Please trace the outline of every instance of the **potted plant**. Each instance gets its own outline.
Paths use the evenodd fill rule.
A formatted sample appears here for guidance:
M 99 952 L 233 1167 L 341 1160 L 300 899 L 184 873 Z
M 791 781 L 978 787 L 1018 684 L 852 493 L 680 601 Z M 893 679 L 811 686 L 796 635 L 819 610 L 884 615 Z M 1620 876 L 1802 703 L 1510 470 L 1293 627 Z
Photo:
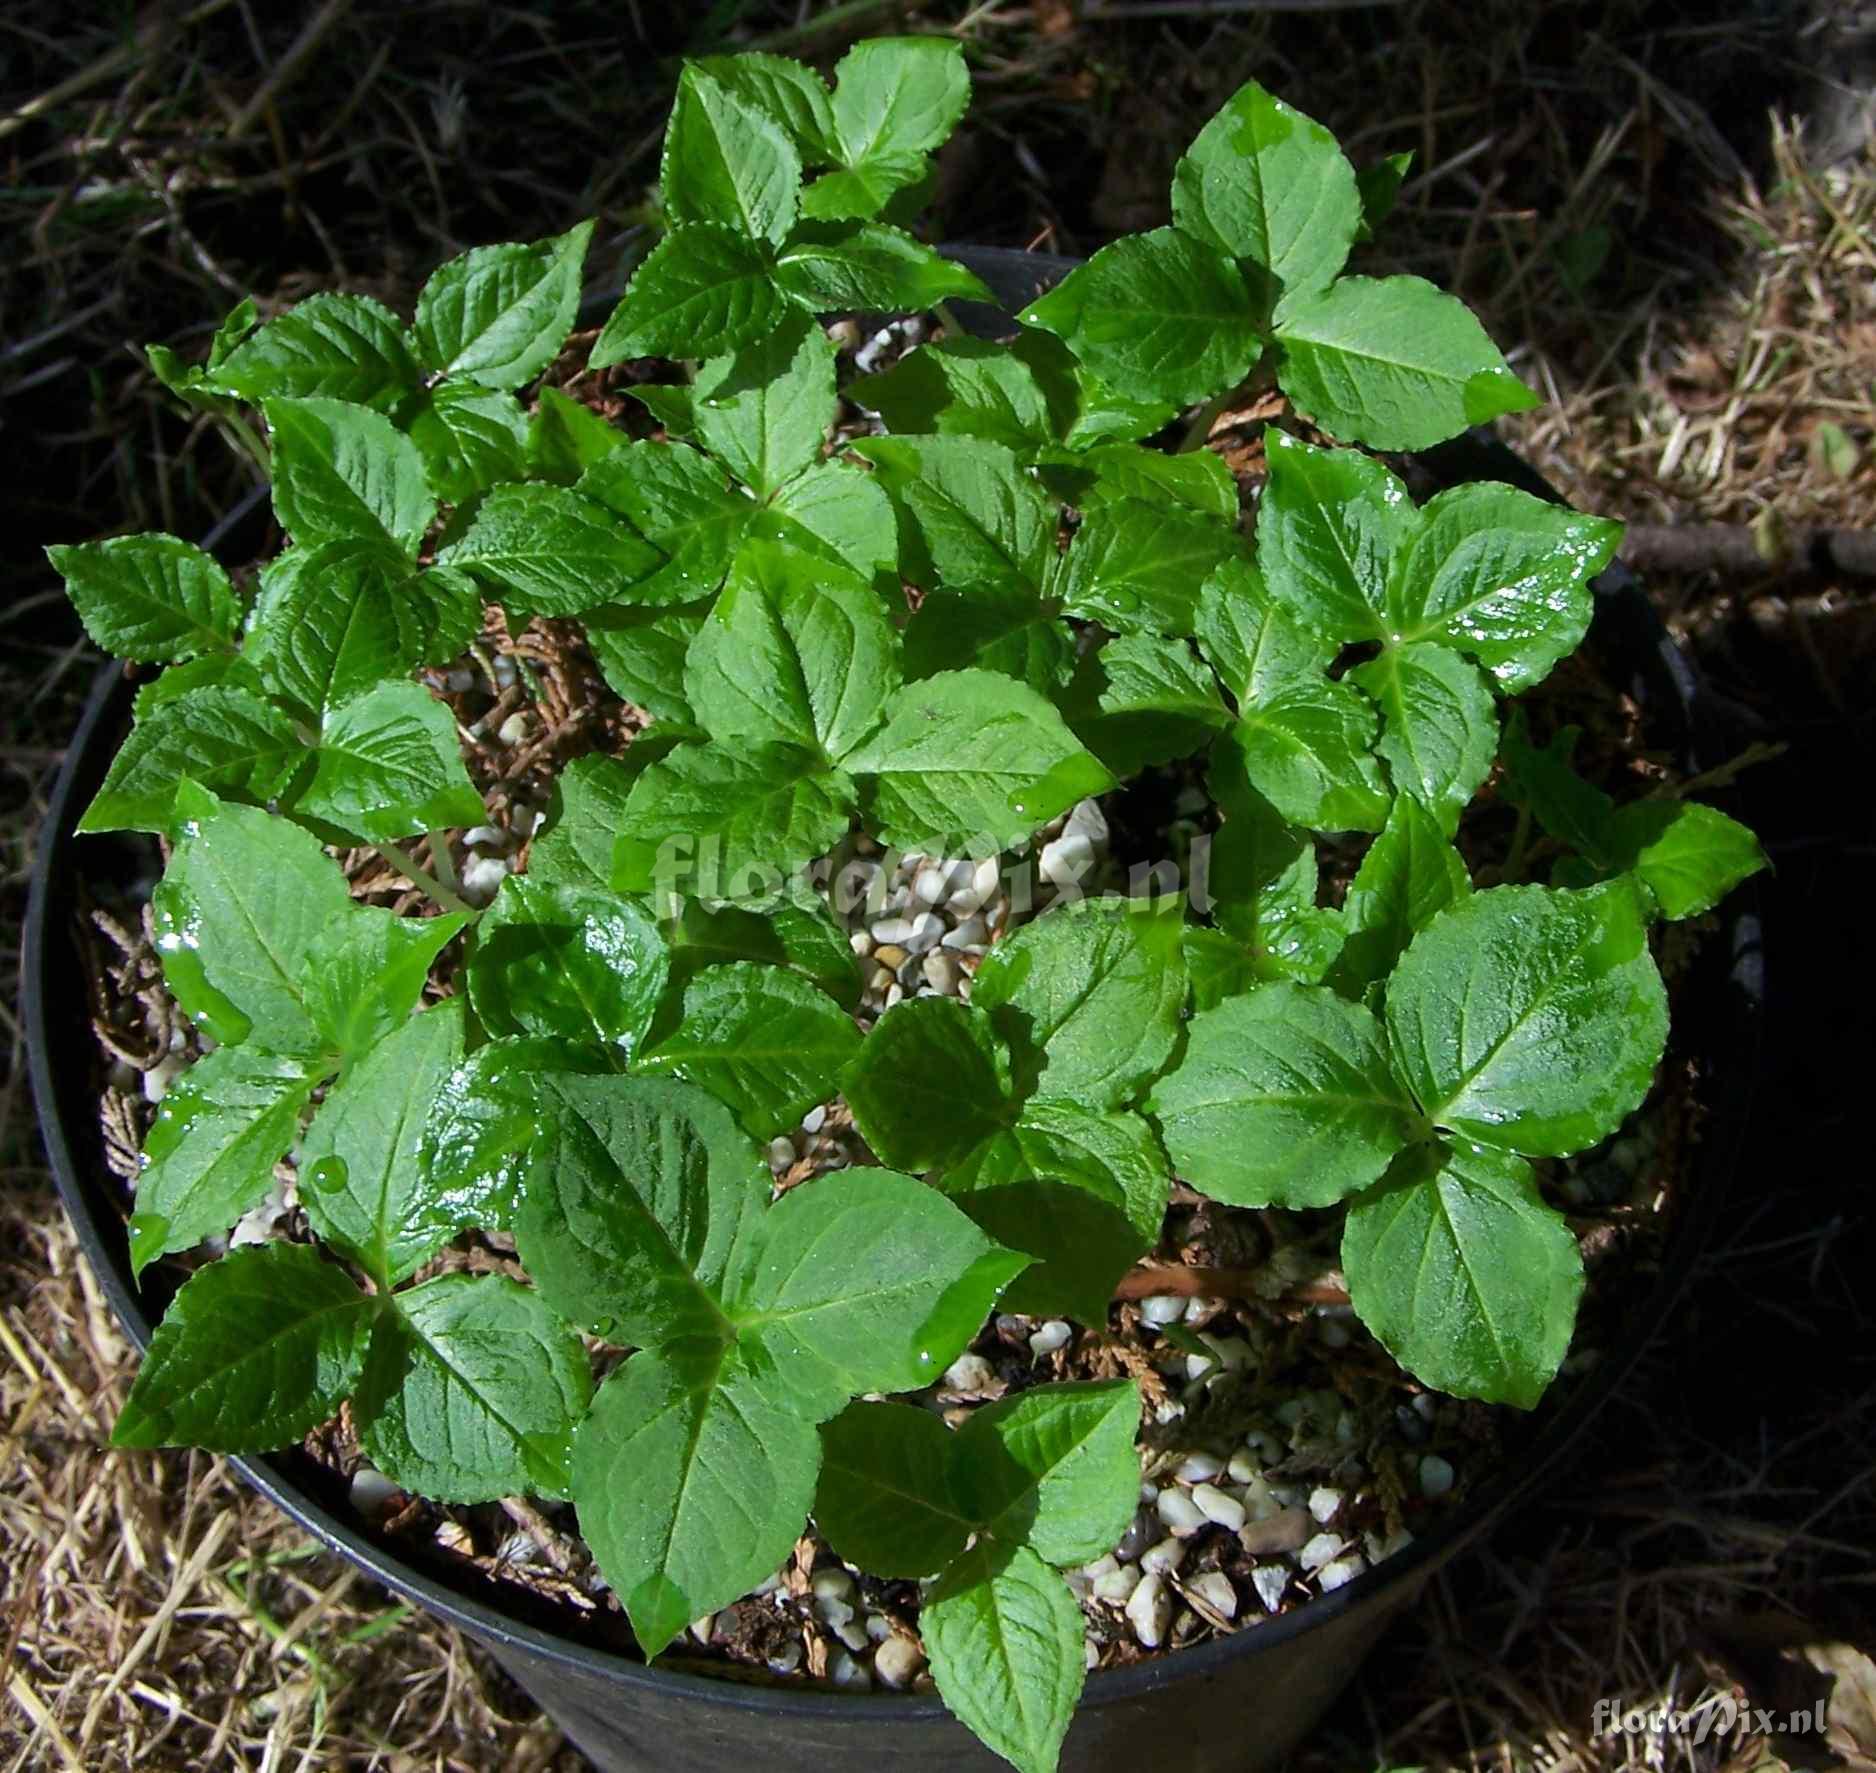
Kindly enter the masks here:
M 763 1709 L 744 1693 L 660 1669 L 783 1572 L 832 1660 L 809 1674 L 930 1685 L 989 1750 L 1027 1771 L 1055 1767 L 1088 1673 L 1085 1607 L 1126 1618 L 1135 1713 L 1187 1663 L 1214 1682 L 1230 1658 L 1174 1648 L 1176 1611 L 1226 1632 L 1253 1596 L 1283 1608 L 1255 1575 L 1259 1523 L 1343 1506 L 1326 1484 L 1301 1504 L 1241 1450 L 1166 1463 L 1167 1355 L 1214 1433 L 1254 1348 L 1111 1302 L 1196 1200 L 1216 1239 L 1267 1215 L 1337 1237 L 1347 1304 L 1402 1393 L 1537 1408 L 1568 1354 L 1584 1273 L 1578 1238 L 1539 1173 L 1615 1135 L 1652 1087 L 1669 1031 L 1657 931 L 1709 911 L 1763 860 L 1743 827 L 1671 792 L 1619 806 L 1505 707 L 1578 649 L 1619 528 L 1491 481 L 1415 500 L 1401 458 L 1533 400 L 1462 305 L 1422 280 L 1344 275 L 1349 247 L 1385 214 L 1405 163 L 1356 172 L 1324 129 L 1250 84 L 1200 133 L 1174 176 L 1173 225 L 1105 247 L 990 340 L 950 318 L 993 292 L 900 227 L 969 95 L 956 45 L 905 38 L 856 46 L 835 81 L 763 54 L 687 65 L 662 158 L 665 229 L 590 350 L 662 433 L 636 438 L 540 381 L 569 339 L 590 231 L 465 254 L 425 285 L 411 326 L 365 297 L 317 296 L 262 323 L 244 303 L 197 367 L 152 357 L 177 394 L 227 418 L 266 459 L 285 547 L 245 594 L 205 549 L 140 535 L 51 551 L 93 639 L 154 675 L 76 830 L 156 832 L 166 845 L 151 927 L 189 1060 L 160 1096 L 127 1223 L 130 1274 L 186 1266 L 114 1438 L 258 1454 L 306 1440 L 436 1506 L 532 1497 L 568 1522 L 645 1662 L 622 1713 L 595 1656 L 565 1660 L 559 1714 L 609 1764 L 702 1765 Z M 513 741 L 553 782 L 550 807 L 507 796 L 491 827 L 489 722 L 526 698 L 527 655 L 485 651 L 533 624 L 604 673 L 609 712 Z M 1283 1727 L 1318 1711 L 1390 1607 L 1353 1608 L 1397 1540 L 1302 1565 L 1320 1600 L 1257 1629 L 1272 1644 L 1321 1626 Z M 929 1705 L 782 1697 L 783 1765 L 847 1749 L 837 1705 L 910 1764 L 960 1748 Z M 840 387 L 826 313 L 936 314 L 938 335 Z M 1209 437 L 1219 414 L 1267 402 L 1255 513 Z M 990 1326 L 1027 1357 L 1017 1382 L 967 1384 L 958 1369 Z M 1123 856 L 1100 836 L 1126 796 L 1145 841 Z M 684 1746 L 631 1734 L 682 1699 Z M 1127 1733 L 1088 1707 L 1086 1766 Z M 358 897 L 363 869 L 408 888 L 393 907 Z M 1138 1544 L 1145 1446 L 1157 1562 Z M 524 1663 L 542 1643 L 480 1617 Z M 1192 1763 L 1245 1765 L 1248 1748 L 1211 1744 Z M 1233 1549 L 1180 1568 L 1204 1535 Z

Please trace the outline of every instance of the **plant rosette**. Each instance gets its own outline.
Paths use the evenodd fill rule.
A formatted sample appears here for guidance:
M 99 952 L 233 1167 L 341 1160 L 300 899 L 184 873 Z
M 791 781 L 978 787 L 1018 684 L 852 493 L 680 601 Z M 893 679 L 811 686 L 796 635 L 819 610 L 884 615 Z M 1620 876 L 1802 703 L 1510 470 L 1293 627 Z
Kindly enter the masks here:
M 1054 1767 L 1093 1653 L 1160 1649 L 1387 1554 L 1400 1523 L 1358 1528 L 1332 1473 L 1354 1470 L 1332 1393 L 1245 1428 L 1228 1381 L 1276 1358 L 1276 1339 L 1221 1335 L 1223 1299 L 1137 1298 L 1141 1258 L 1284 1225 L 1267 1299 L 1311 1276 L 1347 1301 L 1329 1320 L 1420 1398 L 1535 1408 L 1569 1352 L 1585 1271 L 1558 1191 L 1650 1092 L 1668 1034 L 1657 930 L 1708 911 L 1764 861 L 1746 830 L 1668 791 L 1619 807 L 1507 706 L 1578 649 L 1618 527 L 1493 483 L 1416 498 L 1378 452 L 1420 450 L 1533 400 L 1463 305 L 1419 278 L 1349 275 L 1348 251 L 1383 218 L 1406 162 L 1356 171 L 1324 130 L 1252 83 L 1201 131 L 1173 177 L 1172 225 L 1104 247 L 991 342 L 959 333 L 945 305 L 990 292 L 905 229 L 970 88 L 956 44 L 921 37 L 860 43 L 833 81 L 765 54 L 687 64 L 661 162 L 664 230 L 592 346 L 587 368 L 677 358 L 679 380 L 628 379 L 636 437 L 540 379 L 568 344 L 591 230 L 471 252 L 435 272 L 408 323 L 364 296 L 318 295 L 265 321 L 244 302 L 197 366 L 150 353 L 176 395 L 264 440 L 284 550 L 246 587 L 176 537 L 132 535 L 51 551 L 93 639 L 156 674 L 81 828 L 166 838 L 150 929 L 192 1064 L 157 1068 L 128 1229 L 134 1265 L 188 1269 L 115 1428 L 117 1445 L 270 1450 L 342 1423 L 343 1463 L 442 1509 L 528 1496 L 588 1552 L 645 1658 L 733 1638 L 751 1596 L 794 1606 L 807 1654 L 736 1653 L 847 1685 L 923 1681 L 991 1748 L 1027 1773 Z M 1267 429 L 1255 509 L 1205 439 L 1217 413 L 1276 387 L 1294 419 Z M 853 380 L 820 315 L 937 312 L 928 340 Z M 1145 805 L 1159 852 L 1124 874 L 1109 822 Z M 1422 1492 L 1451 1487 L 1451 1464 L 1425 1454 Z

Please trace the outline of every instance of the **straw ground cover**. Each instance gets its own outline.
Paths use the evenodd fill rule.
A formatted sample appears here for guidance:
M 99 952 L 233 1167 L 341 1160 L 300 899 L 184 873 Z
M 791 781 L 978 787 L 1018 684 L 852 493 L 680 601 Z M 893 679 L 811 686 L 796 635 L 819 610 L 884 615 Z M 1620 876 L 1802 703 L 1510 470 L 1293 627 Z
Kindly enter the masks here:
M 1728 9 L 1606 0 L 1565 8 L 1441 1 L 1284 15 L 1196 0 L 1161 18 L 1143 4 L 725 5 L 696 25 L 688 8 L 564 5 L 552 13 L 332 0 L 294 15 L 210 0 L 154 24 L 76 21 L 54 38 L 5 22 L 0 225 L 16 246 L 0 269 L 0 470 L 13 508 L 0 540 L 16 591 L 1 616 L 7 970 L 33 824 L 92 661 L 36 563 L 39 542 L 152 527 L 199 534 L 244 491 L 243 463 L 216 433 L 178 416 L 124 341 L 165 336 L 187 357 L 230 301 L 344 286 L 406 303 L 427 268 L 463 245 L 560 228 L 593 211 L 615 256 L 642 221 L 672 54 L 764 45 L 832 60 L 850 36 L 916 27 L 960 32 L 983 92 L 943 170 L 934 236 L 1087 251 L 1113 230 L 1148 225 L 1188 125 L 1249 75 L 1281 88 L 1363 151 L 1413 142 L 1418 156 L 1376 270 L 1416 270 L 1456 286 L 1553 405 L 1520 422 L 1515 439 L 1583 507 L 1650 522 L 1738 524 L 1776 555 L 1779 527 L 1876 524 L 1870 407 L 1876 371 L 1876 160 L 1867 146 L 1831 166 L 1771 117 L 1828 110 L 1840 144 L 1856 107 L 1816 80 L 1819 65 L 1856 77 L 1852 37 L 1801 5 Z M 1867 1648 L 1876 1379 L 1853 1301 L 1855 1181 L 1820 1160 L 1819 1132 L 1849 1131 L 1871 1058 L 1843 987 L 1793 983 L 1865 972 L 1872 957 L 1843 854 L 1846 789 L 1867 807 L 1872 616 L 1867 580 L 1746 569 L 1657 578 L 1652 587 L 1724 692 L 1785 754 L 1742 775 L 1736 811 L 1773 836 L 1774 969 L 1786 1017 L 1823 1016 L 1833 1038 L 1806 1048 L 1787 1019 L 1732 1231 L 1664 1346 L 1552 1499 L 1448 1579 L 1364 1676 L 1308 1765 L 1758 1768 L 1771 1751 L 1754 1730 L 1592 1736 L 1596 1700 L 1653 1708 L 1749 1691 L 1768 1706 L 1779 1629 Z M 23 1102 L 8 978 L 0 1242 L 0 1766 L 571 1767 L 579 1763 L 484 1663 L 325 1557 L 207 1460 L 96 1451 L 127 1380 L 127 1355 L 58 1218 Z

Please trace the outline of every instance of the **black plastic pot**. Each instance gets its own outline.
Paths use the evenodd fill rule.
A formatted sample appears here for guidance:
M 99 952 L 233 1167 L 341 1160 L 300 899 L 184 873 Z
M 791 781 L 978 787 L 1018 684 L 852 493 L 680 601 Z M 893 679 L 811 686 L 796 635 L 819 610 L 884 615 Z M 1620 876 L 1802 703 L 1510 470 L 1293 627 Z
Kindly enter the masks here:
M 1685 1205 L 1657 1286 L 1622 1338 L 1574 1388 L 1514 1466 L 1404 1552 L 1304 1607 L 1196 1648 L 1091 1676 L 1062 1761 L 1077 1773 L 1171 1765 L 1197 1773 L 1250 1773 L 1274 1764 L 1319 1722 L 1383 1630 L 1414 1606 L 1427 1582 L 1553 1472 L 1671 1311 L 1714 1220 L 1747 1122 L 1757 1061 L 1762 984 L 1757 917 L 1740 909 L 1705 949 L 1677 1004 L 1676 1045 L 1703 1061 L 1708 1120 Z M 780 1773 L 836 1773 L 847 1768 L 982 1770 L 1003 1766 L 932 1698 L 869 1696 L 745 1685 L 664 1670 L 593 1649 L 505 1614 L 482 1592 L 408 1564 L 314 1498 L 331 1477 L 298 1454 L 231 1461 L 242 1476 L 324 1544 L 396 1593 L 450 1622 L 488 1650 L 605 1773 L 719 1773 L 726 1764 Z M 122 839 L 73 837 L 73 824 L 95 791 L 130 717 L 130 686 L 115 665 L 102 672 L 65 757 L 38 846 L 24 946 L 24 1000 L 32 1082 L 49 1160 L 85 1255 L 132 1340 L 145 1348 L 164 1300 L 132 1282 L 118 1188 L 102 1158 L 84 966 L 72 931 L 78 878 L 128 878 L 150 864 Z M 1651 743 L 1697 766 L 1717 758 L 1698 684 L 1629 576 L 1617 566 L 1600 580 L 1593 642 L 1647 709 Z M 1489 436 L 1471 436 L 1425 458 L 1436 477 L 1506 479 L 1548 492 L 1540 478 Z M 1014 308 L 1061 275 L 1073 261 L 1014 253 L 956 251 Z

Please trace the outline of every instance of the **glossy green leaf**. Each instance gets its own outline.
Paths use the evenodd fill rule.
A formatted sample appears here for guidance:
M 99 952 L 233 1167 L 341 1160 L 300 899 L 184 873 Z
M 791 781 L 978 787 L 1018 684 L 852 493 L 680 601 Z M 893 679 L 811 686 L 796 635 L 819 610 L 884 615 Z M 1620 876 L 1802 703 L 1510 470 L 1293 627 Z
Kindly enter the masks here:
M 588 1357 L 579 1337 L 548 1309 L 537 1294 L 504 1275 L 450 1273 L 398 1294 L 375 1336 L 355 1404 L 362 1447 L 375 1466 L 407 1491 L 436 1501 L 469 1504 L 528 1494 L 560 1499 L 570 1490 L 572 1431 L 593 1395 Z
M 684 603 L 708 597 L 720 586 L 757 507 L 741 492 L 728 485 L 721 470 L 699 451 L 681 443 L 629 442 L 610 452 L 578 482 L 577 493 L 622 515 L 635 530 L 666 557 L 664 564 L 634 587 L 634 600 L 657 604 Z
M 729 1106 L 750 1135 L 765 1138 L 795 1126 L 808 1109 L 833 1097 L 839 1073 L 859 1047 L 859 1035 L 849 1015 L 832 997 L 795 972 L 777 966 L 740 961 L 704 970 L 687 983 L 677 1024 L 661 1034 L 641 1055 L 639 1065 L 649 1072 L 681 1078 L 701 1086 Z
M 1410 150 L 1390 155 L 1358 171 L 1357 184 L 1362 206 L 1362 219 L 1355 238 L 1362 240 L 1370 239 L 1393 211 L 1402 186 L 1414 160 L 1414 153 Z
M 1018 317 L 1025 322 L 1060 336 L 1088 371 L 1122 396 L 1190 405 L 1233 386 L 1247 375 L 1262 351 L 1256 304 L 1236 264 L 1216 248 L 1172 229 L 1164 228 L 1124 238 L 1106 246 Z
M 422 395 L 405 422 L 406 431 L 419 450 L 431 485 L 443 501 L 463 505 L 498 483 L 522 480 L 528 474 L 529 421 L 514 395 L 468 382 L 446 381 Z
M 758 109 L 784 130 L 807 164 L 823 164 L 834 158 L 835 129 L 828 87 L 817 71 L 789 58 L 760 52 L 743 53 L 700 58 L 692 64 L 745 104 Z
M 1382 1182 L 1351 1203 L 1342 1238 L 1342 1262 L 1355 1312 L 1402 1366 L 1424 1383 L 1450 1395 L 1535 1408 L 1567 1353 L 1584 1278 L 1576 1239 L 1562 1215 L 1545 1203 L 1523 1158 L 1467 1144 L 1433 1144 L 1411 1148 Z
M 987 1013 L 950 998 L 909 998 L 885 1011 L 840 1080 L 857 1128 L 882 1161 L 909 1172 L 948 1168 L 1015 1122 L 1018 1113 L 1005 1056 Z
M 224 651 L 233 646 L 242 611 L 228 576 L 212 556 L 188 542 L 163 534 L 144 534 L 47 549 L 48 560 L 64 580 L 67 593 L 95 645 L 123 659 L 159 662 Z
M 826 992 L 849 1011 L 857 1006 L 862 991 L 859 966 L 846 930 L 823 897 L 810 886 L 793 887 L 790 896 L 761 913 L 737 906 L 709 906 L 687 899 L 669 931 L 674 976 L 684 981 L 707 968 L 743 961 L 790 967 Z
M 1088 796 L 1100 794 L 1113 784 L 1110 774 L 1072 735 L 1053 706 L 1032 689 L 989 671 L 962 669 L 905 686 L 888 703 L 884 726 L 843 760 L 844 768 L 869 779 L 873 826 L 887 842 L 942 854 L 962 846 L 977 854 L 999 851 Z
M 1498 749 L 1499 727 L 1497 708 L 1489 681 L 1477 666 L 1445 647 L 1422 642 L 1384 650 L 1380 656 L 1350 673 L 1350 679 L 1376 702 L 1384 717 L 1376 751 L 1386 764 L 1397 795 L 1416 799 L 1430 809 L 1448 836 L 1457 829 L 1460 816 L 1492 769 Z
M 1431 1121 L 1475 1142 L 1529 1155 L 1562 1156 L 1587 1148 L 1612 1132 L 1647 1093 L 1664 1047 L 1667 1028 L 1666 992 L 1649 951 L 1641 908 L 1624 882 L 1577 892 L 1530 886 L 1501 887 L 1475 894 L 1438 917 L 1413 940 L 1387 984 L 1386 1021 L 1400 1073 Z
M 1615 815 L 1614 838 L 1621 864 L 1642 880 L 1661 916 L 1675 921 L 1711 911 L 1737 884 L 1770 865 L 1754 834 L 1744 826 L 1708 806 L 1696 803 L 1649 800 L 1626 805 Z
M 919 187 L 932 176 L 932 163 L 926 155 L 913 153 L 882 153 L 871 156 L 857 167 L 836 169 L 816 178 L 801 194 L 801 215 L 810 221 L 845 222 L 875 220 L 907 199 L 909 193 L 915 200 Z
M 1389 622 L 1396 643 L 1433 639 L 1479 659 L 1506 693 L 1518 693 L 1542 680 L 1557 661 L 1575 650 L 1588 628 L 1592 600 L 1588 581 L 1608 563 L 1622 534 L 1619 523 L 1585 516 L 1509 486 L 1478 482 L 1439 495 L 1424 509 L 1418 534 L 1395 558 L 1388 585 Z
M 1599 868 L 1610 868 L 1615 862 L 1615 807 L 1610 796 L 1578 775 L 1570 762 L 1581 729 L 1571 726 L 1558 730 L 1544 747 L 1531 743 L 1525 712 L 1514 707 L 1502 735 L 1500 753 L 1504 774 L 1499 792 L 1512 804 L 1531 813 L 1541 828 Z
M 1538 405 L 1538 397 L 1515 377 L 1472 313 L 1458 300 L 1418 277 L 1350 277 L 1315 293 L 1290 299 L 1277 323 L 1278 382 L 1301 414 L 1334 436 L 1380 449 L 1417 450 L 1442 442 L 1469 427 Z
M 1098 622 L 1117 632 L 1151 632 L 1187 637 L 1194 632 L 1200 589 L 1212 571 L 1238 550 L 1236 533 L 1225 524 L 1172 507 L 1127 498 L 1102 503 L 1089 512 L 1064 557 L 1061 584 L 1064 607 L 1070 615 Z
M 974 274 L 899 228 L 875 221 L 806 221 L 797 226 L 779 252 L 775 273 L 780 289 L 812 313 L 847 311 L 889 313 L 925 311 L 951 299 L 994 302 L 994 296 Z
M 517 389 L 541 373 L 558 355 L 574 323 L 580 298 L 582 267 L 594 224 L 589 220 L 558 236 L 531 244 L 504 244 L 477 248 L 443 265 L 429 278 L 417 300 L 414 332 L 418 352 L 426 368 L 499 390 Z
M 1046 451 L 1041 460 L 1040 477 L 1068 503 L 1085 510 L 1121 499 L 1176 507 L 1234 525 L 1240 512 L 1237 482 L 1222 457 L 1205 448 L 1169 454 L 1122 441 L 1103 441 L 1087 447 Z
M 611 451 L 628 441 L 628 435 L 588 406 L 565 395 L 549 385 L 539 389 L 537 407 L 529 423 L 525 458 L 526 478 L 571 485 Z
M 763 500 L 769 499 L 788 481 L 820 460 L 826 437 L 835 417 L 835 352 L 819 324 L 798 313 L 749 346 L 701 364 L 691 389 L 691 417 L 697 441 Z
M 894 600 L 900 595 L 897 524 L 891 502 L 875 477 L 843 456 L 808 468 L 781 487 L 754 520 L 753 534 L 819 557 L 864 576 Z
M 1256 706 L 1295 684 L 1321 682 L 1339 646 L 1297 619 L 1290 603 L 1277 597 L 1258 568 L 1236 553 L 1223 560 L 1201 587 L 1193 629 L 1201 651 L 1240 707 Z
M 665 135 L 660 166 L 660 184 L 665 212 L 672 224 L 715 223 L 747 237 L 779 244 L 796 218 L 802 163 L 791 138 L 767 113 L 694 63 L 683 69 Z
M 519 615 L 572 616 L 609 603 L 643 601 L 639 588 L 663 563 L 662 554 L 600 503 L 568 488 L 536 483 L 496 487 L 480 504 L 468 532 L 438 554 L 439 563 L 460 568 L 489 587 L 504 607 Z M 682 602 L 684 593 L 668 586 L 662 601 Z
M 399 916 L 385 908 L 355 904 L 349 913 L 326 924 L 309 944 L 299 981 L 304 1004 L 328 1052 L 347 1064 L 360 1058 L 380 1040 L 402 1025 L 417 1005 L 436 957 L 470 921 L 464 914 Z
M 1026 362 L 1005 344 L 968 337 L 947 337 L 913 350 L 887 371 L 857 379 L 848 388 L 849 397 L 863 407 L 878 411 L 892 433 L 931 433 L 974 437 L 1026 453 L 1051 442 L 1065 427 L 1064 390 L 1046 385 Z M 1065 392 L 1072 403 L 1072 383 Z
M 1084 654 L 1061 704 L 1075 734 L 1118 779 L 1150 766 L 1199 753 L 1231 718 L 1211 672 L 1185 642 L 1148 634 L 1121 635 Z
M 613 606 L 587 615 L 582 624 L 588 645 L 609 689 L 664 724 L 685 729 L 696 728 L 696 716 L 683 691 L 686 655 L 708 612 L 709 600 L 669 608 Z
M 1069 684 L 1076 662 L 1076 636 L 1053 600 L 1040 600 L 1031 591 L 1019 588 L 991 594 L 928 592 L 904 631 L 904 672 L 914 682 L 946 672 L 973 668 L 997 672 L 1052 698 Z
M 1208 121 L 1175 169 L 1171 194 L 1176 227 L 1243 262 L 1265 324 L 1297 297 L 1328 286 L 1344 264 L 1362 214 L 1356 175 L 1329 131 L 1250 80 Z
M 492 1036 L 539 1035 L 605 1047 L 620 1063 L 637 1055 L 648 1033 L 669 975 L 669 950 L 654 918 L 638 903 L 608 892 L 547 884 L 528 876 L 510 875 L 478 923 L 465 975 L 469 999 L 481 1024 Z
M 359 1262 L 383 1290 L 408 1276 L 459 1228 L 455 1217 L 427 1198 L 418 1159 L 421 1136 L 432 1100 L 463 1056 L 463 1016 L 459 1000 L 450 1000 L 406 1020 L 347 1070 L 320 1106 L 298 1152 L 301 1204 L 317 1234 Z
M 389 309 L 366 295 L 321 292 L 291 306 L 242 340 L 213 366 L 212 378 L 217 387 L 253 404 L 275 397 L 317 397 L 388 409 L 418 385 L 421 374 L 403 325 Z
M 302 547 L 344 538 L 388 541 L 406 555 L 414 556 L 436 512 L 436 499 L 417 446 L 383 415 L 365 407 L 327 398 L 269 399 L 263 407 L 272 440 L 273 506 L 281 523 Z
M 1156 1085 L 1149 1106 L 1160 1122 L 1176 1172 L 1203 1193 L 1239 1206 L 1322 1207 L 1341 1200 L 1377 1179 L 1418 1127 L 1414 1111 L 1393 1071 L 1382 1027 L 1368 1011 L 1321 988 L 1269 983 L 1194 1017 L 1180 1064 Z
M 920 1407 L 887 1402 L 861 1402 L 821 1426 L 822 1464 L 814 1502 L 815 1524 L 840 1557 L 872 1574 L 894 1579 L 936 1575 L 965 1549 L 974 1524 L 955 1495 L 954 1435 L 941 1418 Z
M 789 307 L 766 245 L 717 224 L 697 223 L 667 233 L 633 275 L 623 299 L 604 326 L 588 360 L 593 369 L 651 356 L 702 358 L 738 351 L 772 331 Z
M 595 754 L 573 760 L 555 779 L 553 796 L 543 828 L 536 833 L 529 852 L 528 878 L 537 885 L 609 890 L 616 823 L 630 794 L 633 779 L 616 759 Z
M 259 1452 L 291 1445 L 335 1414 L 359 1375 L 380 1301 L 363 1295 L 340 1267 L 327 1263 L 309 1246 L 275 1242 L 234 1251 L 197 1272 L 179 1292 L 156 1333 L 111 1437 L 117 1447 L 188 1445 L 222 1452 Z
M 1347 892 L 1342 910 L 1349 936 L 1329 977 L 1339 990 L 1356 997 L 1384 981 L 1415 934 L 1472 890 L 1464 861 L 1437 820 L 1418 799 L 1403 795 L 1395 800 L 1383 829 L 1369 848 Z
M 136 1274 L 162 1254 L 190 1249 L 208 1237 L 225 1233 L 242 1215 L 261 1203 L 274 1183 L 274 1168 L 294 1140 L 302 1113 L 320 1076 L 317 1068 L 303 1059 L 278 1055 L 253 1047 L 221 1048 L 197 1060 L 167 1091 L 146 1137 L 130 1234 L 132 1269 Z
M 835 138 L 843 164 L 852 167 L 881 154 L 925 152 L 943 144 L 969 103 L 970 80 L 960 43 L 937 35 L 871 39 L 853 46 L 836 65 L 832 110 Z
M 1244 710 L 1233 736 L 1250 783 L 1287 819 L 1315 831 L 1378 830 L 1385 819 L 1390 797 L 1372 752 L 1379 725 L 1372 705 L 1348 684 L 1325 680 L 1297 683 Z
M 448 707 L 417 683 L 387 682 L 346 703 L 327 719 L 321 733 L 313 775 L 292 799 L 294 814 L 372 842 L 398 839 L 436 829 L 473 826 L 486 816 L 482 798 L 470 781 L 461 754 L 454 717 Z

